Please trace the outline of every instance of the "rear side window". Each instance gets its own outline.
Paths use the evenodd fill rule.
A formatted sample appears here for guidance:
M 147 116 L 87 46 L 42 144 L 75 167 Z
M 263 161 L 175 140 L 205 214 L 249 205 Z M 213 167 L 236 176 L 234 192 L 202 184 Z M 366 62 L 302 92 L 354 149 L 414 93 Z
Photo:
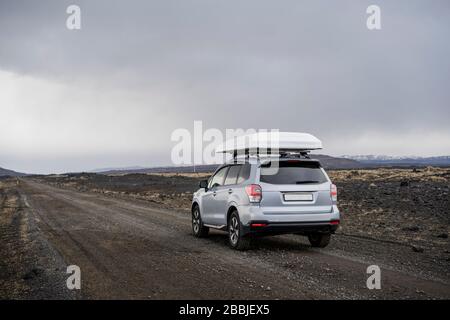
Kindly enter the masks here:
M 250 172 L 251 168 L 250 164 L 245 164 L 241 166 L 241 169 L 238 176 L 237 183 L 238 184 L 242 183 L 250 177 Z
M 271 163 L 268 163 L 261 166 L 261 172 L 260 181 L 272 184 L 317 184 L 326 182 L 327 178 L 322 171 L 319 162 L 310 162 L 294 160 L 288 160 L 277 162 L 279 166 L 278 170 L 274 175 L 273 168 L 269 170 Z M 272 162 L 273 166 L 277 164 Z
M 229 167 L 225 167 L 217 171 L 217 172 L 211 179 L 209 183 L 208 188 L 212 188 L 214 186 L 219 186 L 223 185 L 225 176 L 227 171 Z
M 237 180 L 241 166 L 239 165 L 233 165 L 235 166 L 231 166 L 227 174 L 224 185 L 233 185 L 237 183 Z

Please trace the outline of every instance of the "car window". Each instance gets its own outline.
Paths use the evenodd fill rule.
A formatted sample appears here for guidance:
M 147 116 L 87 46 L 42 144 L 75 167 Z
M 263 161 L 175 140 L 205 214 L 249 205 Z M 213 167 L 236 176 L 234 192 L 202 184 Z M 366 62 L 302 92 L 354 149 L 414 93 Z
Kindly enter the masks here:
M 232 185 L 236 184 L 240 169 L 241 169 L 241 165 L 233 165 L 235 166 L 231 166 L 227 174 L 224 185 Z
M 279 167 L 277 173 L 273 175 L 273 169 L 270 170 L 271 163 L 268 163 L 261 166 L 261 172 L 260 181 L 272 184 L 317 184 L 326 182 L 327 179 L 322 171 L 319 162 L 309 162 L 294 160 L 292 161 L 282 161 L 278 162 Z
M 225 167 L 216 172 L 216 174 L 210 179 L 209 183 L 208 188 L 212 188 L 214 186 L 219 186 L 223 185 L 224 179 L 227 171 L 229 167 Z
M 249 178 L 250 176 L 251 165 L 249 164 L 243 164 L 238 176 L 237 183 L 238 184 L 242 183 L 243 182 Z

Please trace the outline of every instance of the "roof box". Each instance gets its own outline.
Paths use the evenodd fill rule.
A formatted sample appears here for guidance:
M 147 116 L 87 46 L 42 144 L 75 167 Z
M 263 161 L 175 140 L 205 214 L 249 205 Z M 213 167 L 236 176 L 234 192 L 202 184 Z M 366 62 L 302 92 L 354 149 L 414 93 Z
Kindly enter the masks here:
M 322 143 L 319 139 L 312 135 L 307 133 L 293 132 L 286 132 L 268 131 L 266 132 L 258 132 L 241 136 L 225 141 L 225 143 L 217 146 L 216 151 L 218 153 L 244 153 L 248 151 L 250 153 L 259 153 L 261 149 L 266 150 L 276 150 L 279 152 L 304 152 L 312 150 L 322 149 Z

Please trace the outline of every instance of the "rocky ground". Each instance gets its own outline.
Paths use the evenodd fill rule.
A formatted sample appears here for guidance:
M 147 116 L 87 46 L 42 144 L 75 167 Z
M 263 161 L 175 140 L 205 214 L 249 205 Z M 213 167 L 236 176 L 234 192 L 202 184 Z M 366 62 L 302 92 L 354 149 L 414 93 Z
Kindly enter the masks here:
M 354 235 L 371 237 L 382 240 L 399 242 L 410 245 L 414 251 L 433 250 L 437 256 L 450 258 L 448 234 L 450 226 L 450 198 L 449 194 L 450 180 L 450 169 L 430 168 L 422 169 L 388 169 L 345 171 L 336 171 L 329 173 L 339 189 L 339 205 L 344 217 L 340 232 Z

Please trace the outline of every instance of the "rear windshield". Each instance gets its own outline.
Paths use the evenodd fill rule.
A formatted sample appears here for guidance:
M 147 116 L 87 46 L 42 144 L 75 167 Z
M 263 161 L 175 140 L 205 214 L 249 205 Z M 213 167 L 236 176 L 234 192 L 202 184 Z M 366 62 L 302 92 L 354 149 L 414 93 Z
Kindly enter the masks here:
M 260 181 L 263 182 L 273 184 L 317 184 L 326 182 L 327 178 L 322 171 L 319 163 L 311 161 L 310 162 L 294 160 L 286 160 L 288 161 L 272 162 L 274 161 L 261 165 L 261 172 Z M 277 171 L 272 168 L 278 164 L 279 166 Z

